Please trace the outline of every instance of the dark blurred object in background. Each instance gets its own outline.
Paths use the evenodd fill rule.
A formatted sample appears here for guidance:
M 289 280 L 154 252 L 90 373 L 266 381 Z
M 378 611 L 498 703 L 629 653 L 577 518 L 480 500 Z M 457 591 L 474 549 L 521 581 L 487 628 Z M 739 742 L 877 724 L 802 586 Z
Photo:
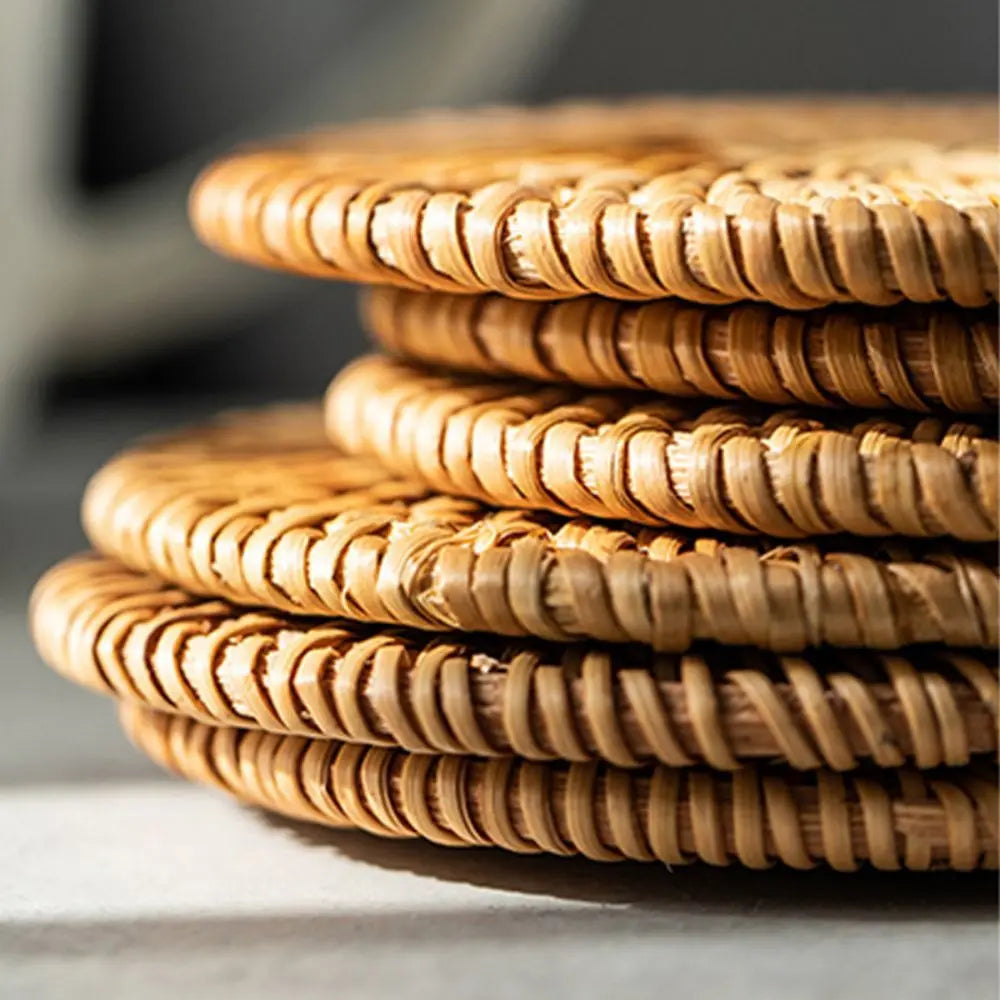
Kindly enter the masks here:
M 391 0 L 374 0 L 346 5 L 315 0 L 292 0 L 287 4 L 266 0 L 180 0 L 169 3 L 136 3 L 131 0 L 89 0 L 86 27 L 86 57 L 79 151 L 79 178 L 87 189 L 97 191 L 186 156 L 292 96 L 298 87 L 321 69 L 342 40 L 360 32 L 391 5 Z
M 893 91 L 905 93 L 994 92 L 997 76 L 997 5 L 990 0 L 759 0 L 749 4 L 730 0 L 703 0 L 693 3 L 657 3 L 650 0 L 589 0 L 581 4 L 578 19 L 541 71 L 535 94 L 549 99 L 567 93 L 618 95 L 650 91 L 796 92 L 824 91 L 858 93 Z

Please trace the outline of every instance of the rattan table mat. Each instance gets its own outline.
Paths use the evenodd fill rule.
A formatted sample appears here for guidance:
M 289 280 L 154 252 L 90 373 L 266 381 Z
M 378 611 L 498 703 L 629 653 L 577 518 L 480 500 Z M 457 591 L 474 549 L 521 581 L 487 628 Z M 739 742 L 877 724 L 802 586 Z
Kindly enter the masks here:
M 983 546 L 967 550 L 917 543 L 790 545 L 755 538 L 728 543 L 715 537 L 522 511 L 485 509 L 475 502 L 423 493 L 419 486 L 392 479 L 369 461 L 339 457 L 324 444 L 318 408 L 272 409 L 253 412 L 141 445 L 111 461 L 91 482 L 84 497 L 84 525 L 95 547 L 139 571 L 149 571 L 194 593 L 277 610 L 406 625 L 421 629 L 477 631 L 565 640 L 586 637 L 615 642 L 636 641 L 661 650 L 683 651 L 699 638 L 789 652 L 822 644 L 891 650 L 916 642 L 941 642 L 958 647 L 997 646 L 998 584 L 995 549 Z
M 995 310 L 969 311 L 936 307 L 899 307 L 890 311 L 839 307 L 802 313 L 755 304 L 706 307 L 675 301 L 631 305 L 596 297 L 551 303 L 520 301 L 495 295 L 477 296 L 416 292 L 385 286 L 369 290 L 362 298 L 363 326 L 383 347 L 404 358 L 458 370 L 602 388 L 648 389 L 675 396 L 746 397 L 773 404 L 846 405 L 868 408 L 894 407 L 922 411 L 941 406 L 961 413 L 990 412 L 998 403 L 998 328 Z
M 840 871 L 854 871 L 864 862 L 884 870 L 943 868 L 997 868 L 997 780 L 994 766 L 932 773 L 930 777 L 908 770 L 847 777 L 825 770 L 807 773 L 745 767 L 731 774 L 659 766 L 639 772 L 593 763 L 549 764 L 510 759 L 425 754 L 201 724 L 186 718 L 125 705 L 120 716 L 131 739 L 156 762 L 188 778 L 223 789 L 246 802 L 307 821 L 398 838 L 421 837 L 446 846 L 495 846 L 522 853 L 580 854 L 599 861 L 661 861 L 670 865 L 696 861 L 764 868 L 777 861 L 804 870 L 821 861 Z
M 701 762 L 728 771 L 750 758 L 781 760 L 798 769 L 851 770 L 864 760 L 890 769 L 910 760 L 919 768 L 966 765 L 972 754 L 997 752 L 997 682 L 996 653 L 912 648 L 903 654 L 817 652 L 789 657 L 705 644 L 683 655 L 655 655 L 636 647 L 515 643 L 480 634 L 442 636 L 251 610 L 193 596 L 101 556 L 80 556 L 56 566 L 38 583 L 31 601 L 31 625 L 37 648 L 50 665 L 74 681 L 121 698 L 212 723 L 432 752 L 580 761 L 602 759 L 627 768 L 654 761 L 677 767 Z
M 950 299 L 966 307 L 982 306 L 997 296 L 996 112 L 992 102 L 955 102 L 935 106 L 824 102 L 740 104 L 672 101 L 431 115 L 393 123 L 375 122 L 234 153 L 208 168 L 190 198 L 193 223 L 204 242 L 230 256 L 307 274 L 450 291 L 496 291 L 512 297 L 566 298 L 589 292 L 615 298 L 679 297 L 705 303 L 758 299 L 797 309 L 848 300 L 873 304 Z
M 841 532 L 863 535 L 949 536 L 980 541 L 997 538 L 998 452 L 995 428 L 946 418 L 766 409 L 756 406 L 671 400 L 635 392 L 598 393 L 579 388 L 451 374 L 375 355 L 353 362 L 334 380 L 326 398 L 327 428 L 334 443 L 350 453 L 374 455 L 395 473 L 423 479 L 431 488 L 505 507 L 523 506 L 652 524 L 668 524 L 792 538 Z

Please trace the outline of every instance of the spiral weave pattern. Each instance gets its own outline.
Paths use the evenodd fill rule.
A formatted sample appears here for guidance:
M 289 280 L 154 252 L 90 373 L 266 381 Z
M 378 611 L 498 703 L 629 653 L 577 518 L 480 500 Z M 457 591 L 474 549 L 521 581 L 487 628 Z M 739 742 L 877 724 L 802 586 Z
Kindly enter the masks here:
M 470 501 L 422 495 L 418 487 L 385 479 L 371 486 L 372 464 L 333 456 L 316 461 L 321 432 L 316 412 L 279 410 L 252 414 L 140 447 L 113 460 L 93 478 L 84 499 L 84 524 L 97 549 L 136 570 L 150 572 L 193 593 L 300 614 L 329 615 L 436 630 L 480 631 L 567 641 L 581 637 L 642 643 L 660 651 L 684 651 L 698 638 L 792 653 L 819 644 L 893 650 L 916 642 L 941 642 L 958 647 L 997 646 L 998 581 L 996 567 L 971 554 L 892 546 L 884 550 L 779 545 L 762 539 L 731 544 L 715 539 L 515 511 L 487 511 Z
M 526 759 L 604 760 L 630 768 L 654 760 L 675 767 L 702 761 L 719 770 L 733 770 L 746 758 L 781 759 L 797 769 L 852 769 L 864 758 L 881 767 L 898 767 L 910 758 L 919 768 L 966 765 L 974 753 L 996 752 L 997 673 L 994 655 L 929 650 L 892 655 L 813 653 L 806 657 L 768 656 L 750 651 L 703 647 L 679 656 L 655 656 L 627 647 L 559 647 L 504 643 L 486 636 L 432 638 L 328 622 L 301 621 L 270 612 L 242 611 L 219 601 L 202 601 L 99 556 L 73 558 L 53 569 L 39 583 L 32 598 L 31 621 L 36 644 L 48 663 L 74 681 L 130 701 L 212 723 L 431 752 L 493 756 L 513 753 Z
M 209 168 L 192 191 L 191 216 L 200 238 L 217 250 L 255 263 L 316 275 L 445 291 L 495 291 L 514 298 L 566 298 L 588 293 L 623 299 L 679 298 L 709 304 L 758 299 L 796 310 L 849 300 L 878 305 L 948 299 L 969 308 L 996 300 L 998 270 L 996 128 L 988 109 L 969 107 L 967 121 L 942 125 L 941 116 L 910 114 L 907 125 L 896 109 L 860 104 L 784 112 L 772 103 L 768 113 L 726 105 L 663 103 L 450 116 L 343 129 L 276 147 L 233 154 Z M 755 134 L 750 129 L 754 118 L 771 120 Z M 951 147 L 956 136 L 977 146 Z
M 363 296 L 363 324 L 381 345 L 405 358 L 458 370 L 601 388 L 647 389 L 674 396 L 747 397 L 772 404 L 847 405 L 865 408 L 896 407 L 924 412 L 936 406 L 967 413 L 990 412 L 998 403 L 998 326 L 993 312 L 906 308 L 891 312 L 836 309 L 801 314 L 755 305 L 706 308 L 673 301 L 632 306 L 595 297 L 552 303 L 516 301 L 498 296 L 465 296 L 415 292 L 380 286 Z
M 447 375 L 373 355 L 353 363 L 335 379 L 326 397 L 326 426 L 333 442 L 350 453 L 375 456 L 394 472 L 422 479 L 432 488 L 504 507 L 526 506 L 631 521 L 787 537 L 829 534 L 937 536 L 982 541 L 998 537 L 998 441 L 978 425 L 928 418 L 905 425 L 894 418 L 816 416 L 794 411 L 759 412 L 745 407 L 706 407 L 635 394 L 588 394 L 580 389 Z
M 840 871 L 855 871 L 862 861 L 882 870 L 945 868 L 997 868 L 997 769 L 924 777 L 919 772 L 904 771 L 877 777 L 844 777 L 829 771 L 791 776 L 745 767 L 730 775 L 661 767 L 638 773 L 594 763 L 556 765 L 501 758 L 438 756 L 206 725 L 125 705 L 120 716 L 131 739 L 158 763 L 196 781 L 217 786 L 243 800 L 295 818 L 336 827 L 356 827 L 384 837 L 420 837 L 445 846 L 495 846 L 521 853 L 581 854 L 596 861 L 661 861 L 671 866 L 696 861 L 764 868 L 776 862 L 805 870 L 821 861 Z

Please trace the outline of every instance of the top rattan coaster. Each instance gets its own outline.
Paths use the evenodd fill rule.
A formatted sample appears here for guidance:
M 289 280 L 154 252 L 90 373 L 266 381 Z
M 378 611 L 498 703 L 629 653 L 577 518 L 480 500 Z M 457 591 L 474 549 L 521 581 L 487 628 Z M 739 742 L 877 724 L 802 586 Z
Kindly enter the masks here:
M 785 537 L 830 534 L 940 536 L 983 541 L 997 538 L 998 447 L 993 429 L 943 419 L 795 411 L 684 403 L 638 393 L 590 394 L 580 388 L 459 376 L 374 356 L 354 362 L 335 379 L 326 398 L 327 425 L 332 441 L 349 452 L 374 455 L 397 474 L 421 478 L 433 488 L 507 507 L 528 506 L 601 517 Z
M 650 101 L 610 105 L 572 105 L 536 110 L 497 109 L 372 123 L 233 154 L 207 169 L 190 199 L 193 224 L 203 240 L 219 251 L 248 261 L 313 275 L 448 291 L 495 291 L 511 297 L 568 298 L 590 292 L 613 298 L 654 299 L 672 295 L 705 304 L 757 299 L 796 309 L 849 301 L 880 305 L 949 299 L 969 308 L 995 301 L 998 281 L 996 122 L 994 103 L 915 104 Z
M 995 310 L 963 310 L 934 306 L 914 306 L 883 310 L 843 307 L 798 313 L 758 304 L 705 307 L 673 300 L 632 305 L 592 296 L 561 302 L 518 301 L 496 295 L 478 296 L 417 292 L 385 286 L 372 289 L 362 297 L 363 326 L 383 347 L 405 358 L 457 370 L 603 388 L 649 389 L 670 395 L 753 399 L 774 404 L 844 405 L 868 408 L 898 407 L 921 412 L 940 407 L 976 414 L 995 409 L 998 401 L 998 327 Z
M 489 510 L 472 501 L 432 495 L 411 482 L 394 480 L 370 461 L 340 457 L 324 443 L 318 409 L 262 410 L 143 445 L 114 459 L 91 480 L 84 501 L 84 524 L 96 548 L 137 570 L 149 571 L 194 593 L 277 610 L 400 624 L 422 629 L 494 632 L 565 641 L 580 637 L 642 643 L 661 650 L 685 650 L 698 638 L 790 652 L 821 644 L 893 650 L 918 641 L 979 648 L 997 645 L 997 568 L 970 553 L 900 546 L 790 546 L 759 539 L 728 545 L 719 539 L 514 510 Z

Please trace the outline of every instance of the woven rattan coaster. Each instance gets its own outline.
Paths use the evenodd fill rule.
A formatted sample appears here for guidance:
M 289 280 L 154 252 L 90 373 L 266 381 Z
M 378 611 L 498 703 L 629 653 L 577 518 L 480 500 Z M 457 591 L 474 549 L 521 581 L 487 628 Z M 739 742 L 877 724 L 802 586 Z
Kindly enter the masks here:
M 333 441 L 348 452 L 374 455 L 393 471 L 425 480 L 431 488 L 504 507 L 523 506 L 608 518 L 791 537 L 846 532 L 861 535 L 951 536 L 969 541 L 997 538 L 998 448 L 993 429 L 935 418 L 763 410 L 746 405 L 728 407 L 673 401 L 638 393 L 595 394 L 577 388 L 447 374 L 375 355 L 354 362 L 336 378 L 326 398 L 327 427 Z
M 239 609 L 222 602 L 200 599 L 99 556 L 77 557 L 52 569 L 37 586 L 30 611 L 36 645 L 51 665 L 74 681 L 148 706 L 214 723 L 429 752 L 493 755 L 513 753 L 527 759 L 605 760 L 627 768 L 654 761 L 677 767 L 702 762 L 727 771 L 752 758 L 780 759 L 797 769 L 851 769 L 866 760 L 880 767 L 965 765 L 974 753 L 996 753 L 997 672 L 995 654 L 912 649 L 903 655 L 824 652 L 792 657 L 706 645 L 681 655 L 654 654 L 629 646 L 517 644 L 479 634 L 438 636 Z
M 705 307 L 673 301 L 631 305 L 595 297 L 552 303 L 520 302 L 500 296 L 463 296 L 379 287 L 363 296 L 363 324 L 382 346 L 405 358 L 464 371 L 604 388 L 649 389 L 676 396 L 747 397 L 774 404 L 849 405 L 868 408 L 897 407 L 919 411 L 941 406 L 959 412 L 990 412 L 998 403 L 998 329 L 995 312 L 922 307 L 873 310 L 841 308 L 799 313 L 749 303 L 730 307 Z
M 122 709 L 122 721 L 132 740 L 158 763 L 194 780 L 220 787 L 244 801 L 303 820 L 338 827 L 359 828 L 385 837 L 420 837 L 448 846 L 496 846 L 521 853 L 581 854 L 598 861 L 659 860 L 671 865 L 697 861 L 763 868 L 776 861 L 801 869 L 823 862 L 841 871 L 853 871 L 864 861 L 879 869 L 992 868 L 997 867 L 997 769 L 955 770 L 927 778 L 915 771 L 880 772 L 856 779 L 825 770 L 807 774 L 746 767 L 731 774 L 657 767 L 637 772 L 594 763 L 548 764 L 511 759 L 421 754 L 209 725 L 136 707 Z
M 997 297 L 996 114 L 993 102 L 916 105 L 813 102 L 805 104 L 649 101 L 641 103 L 475 112 L 371 123 L 231 155 L 209 168 L 193 190 L 190 214 L 201 238 L 217 250 L 246 260 L 310 274 L 449 291 L 496 291 L 512 297 L 567 298 L 590 292 L 613 298 L 654 299 L 672 295 L 704 304 L 759 299 L 794 309 L 852 300 L 875 305 L 949 299 L 965 307 L 981 307 Z
M 339 458 L 326 448 L 318 409 L 262 410 L 140 446 L 112 461 L 92 479 L 84 501 L 84 524 L 96 548 L 137 570 L 149 571 L 194 593 L 290 612 L 400 624 L 425 629 L 452 629 L 567 640 L 584 637 L 616 642 L 635 641 L 663 650 L 685 651 L 697 638 L 788 652 L 822 644 L 892 650 L 916 642 L 943 642 L 956 647 L 994 647 L 997 643 L 998 582 L 993 549 L 975 555 L 925 546 L 781 545 L 758 538 L 729 545 L 709 537 L 520 511 L 485 510 L 475 502 L 422 494 L 417 486 L 392 479 L 366 461 Z

